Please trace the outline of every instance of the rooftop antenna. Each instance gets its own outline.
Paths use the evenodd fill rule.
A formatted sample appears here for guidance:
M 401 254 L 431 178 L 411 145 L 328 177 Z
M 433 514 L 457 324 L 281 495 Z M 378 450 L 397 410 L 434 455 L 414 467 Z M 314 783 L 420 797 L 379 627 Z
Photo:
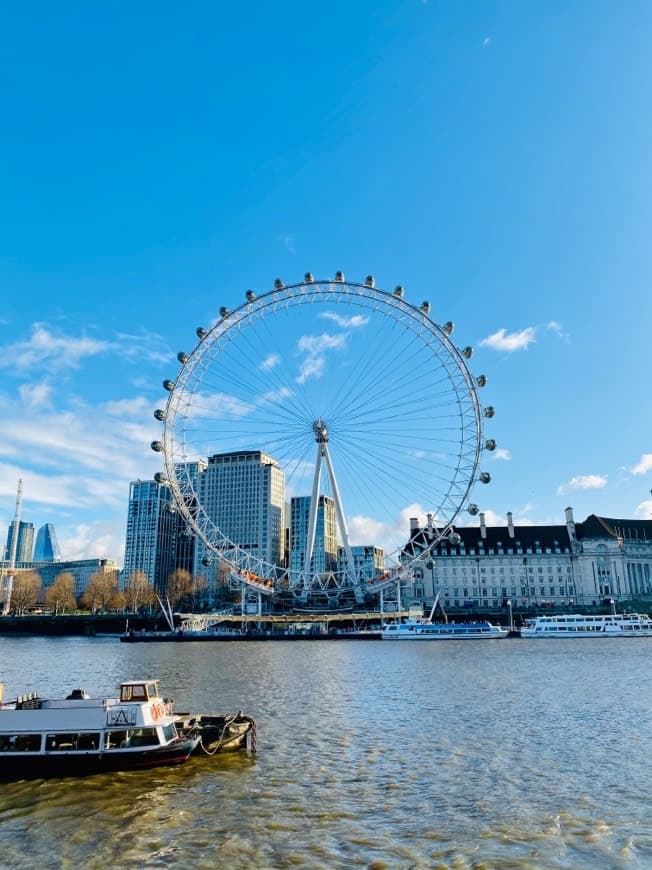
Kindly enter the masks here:
M 3 611 L 3 616 L 7 616 L 10 611 L 16 560 L 17 546 L 21 512 L 23 491 L 23 481 L 19 478 L 18 483 L 15 514 L 10 545 L 9 562 L 7 573 L 6 593 Z

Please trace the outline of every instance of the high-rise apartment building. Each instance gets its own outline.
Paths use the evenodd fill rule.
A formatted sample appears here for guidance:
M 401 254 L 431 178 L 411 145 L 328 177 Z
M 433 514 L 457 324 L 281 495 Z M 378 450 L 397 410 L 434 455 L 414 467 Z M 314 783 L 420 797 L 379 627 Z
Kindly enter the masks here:
M 34 527 L 33 523 L 19 521 L 17 533 L 17 542 L 15 558 L 15 562 L 31 562 L 34 546 Z M 11 557 L 12 538 L 14 533 L 15 520 L 12 520 L 9 526 L 5 551 L 4 559 L 8 561 Z
M 243 451 L 215 455 L 209 458 L 207 467 L 198 477 L 199 502 L 207 517 L 229 540 L 253 556 L 258 557 L 272 564 L 282 565 L 284 558 L 284 474 L 278 462 L 270 456 L 260 451 Z M 206 573 L 202 565 L 207 555 L 201 543 L 197 542 L 195 554 L 195 573 Z
M 384 549 L 373 545 L 353 545 L 351 551 L 356 577 L 364 581 L 369 581 L 384 571 Z M 344 548 L 340 547 L 338 551 L 337 566 L 340 573 L 348 572 L 348 564 Z
M 39 528 L 34 549 L 33 560 L 36 562 L 59 562 L 61 558 L 55 530 L 53 524 L 45 524 Z
M 132 482 L 130 487 L 123 575 L 126 579 L 135 572 L 142 571 L 157 591 L 164 593 L 168 578 L 176 568 L 176 549 L 179 521 L 178 514 L 173 508 L 171 492 L 169 486 L 148 480 Z
M 335 570 L 337 561 L 337 527 L 335 503 L 331 497 L 320 495 L 317 510 L 315 536 L 309 573 L 325 573 Z M 310 508 L 312 500 L 310 496 L 292 497 L 290 504 L 290 557 L 289 564 L 292 571 L 302 572 L 305 568 Z

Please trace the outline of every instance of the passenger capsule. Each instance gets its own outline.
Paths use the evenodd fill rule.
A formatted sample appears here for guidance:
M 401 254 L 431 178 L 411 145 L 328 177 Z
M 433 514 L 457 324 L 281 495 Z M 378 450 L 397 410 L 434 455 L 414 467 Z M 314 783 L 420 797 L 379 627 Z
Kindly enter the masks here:
M 223 306 L 219 309 L 220 316 L 221 318 L 225 318 L 229 314 L 229 310 L 227 307 Z
M 202 564 L 207 567 L 208 567 L 212 564 L 212 560 L 208 557 L 204 557 L 203 559 L 202 557 Z
M 486 418 L 490 418 L 494 417 L 495 413 L 495 408 L 492 406 L 487 406 L 484 410 L 484 417 Z
M 467 360 L 471 358 L 473 354 L 473 348 L 469 346 L 468 346 L 464 348 L 463 348 L 461 352 L 465 360 Z
M 393 294 L 399 298 L 403 298 L 404 296 L 404 289 L 402 285 L 397 285 L 394 289 Z
M 284 287 L 284 283 L 281 279 L 277 278 L 274 282 L 274 288 L 278 290 L 282 289 Z
M 247 290 L 245 294 L 245 295 L 247 302 L 253 302 L 256 298 L 256 294 L 251 290 Z
M 488 439 L 485 443 L 485 449 L 489 451 L 494 451 L 496 448 L 496 441 L 493 439 Z
M 341 283 L 345 281 L 345 277 L 343 272 L 338 270 L 335 274 L 335 281 Z
M 468 505 L 468 513 L 473 516 L 476 516 L 479 512 L 479 507 L 476 503 L 472 503 Z
M 476 384 L 478 387 L 482 387 L 486 386 L 487 382 L 487 377 L 484 375 L 479 375 L 476 379 Z
M 197 327 L 196 332 L 196 334 L 201 341 L 207 334 L 207 330 L 205 328 L 201 327 Z
M 451 335 L 453 332 L 455 327 L 453 322 L 452 321 L 448 321 L 443 325 L 442 329 L 446 335 Z
M 163 386 L 167 391 L 172 392 L 174 389 L 175 383 L 171 380 L 167 379 L 163 381 Z
M 152 441 L 150 447 L 151 445 L 151 449 L 155 452 L 162 452 L 163 450 L 163 446 L 162 442 L 158 441 Z
M 154 416 L 158 421 L 163 422 L 165 421 L 165 412 L 161 409 L 156 409 L 154 412 Z
M 482 472 L 479 476 L 479 481 L 484 484 L 488 484 L 491 480 L 491 476 L 490 474 L 486 472 Z
M 375 280 L 373 276 L 372 275 L 368 275 L 365 280 L 365 284 L 367 287 L 374 288 L 375 286 Z
M 187 354 L 183 352 L 179 352 L 177 355 L 177 358 L 180 363 L 185 364 L 188 360 L 189 358 Z
M 154 475 L 154 479 L 156 483 L 163 485 L 168 483 L 168 481 L 164 474 L 161 472 L 156 472 Z
M 312 283 L 314 282 L 314 278 L 313 273 L 307 271 L 304 275 L 304 282 L 307 283 Z
M 422 313 L 426 315 L 430 314 L 430 309 L 431 307 L 429 302 L 428 301 L 424 301 L 420 307 L 421 314 Z
M 449 536 L 449 541 L 451 545 L 456 546 L 458 546 L 461 542 L 461 537 L 458 533 L 454 532 Z

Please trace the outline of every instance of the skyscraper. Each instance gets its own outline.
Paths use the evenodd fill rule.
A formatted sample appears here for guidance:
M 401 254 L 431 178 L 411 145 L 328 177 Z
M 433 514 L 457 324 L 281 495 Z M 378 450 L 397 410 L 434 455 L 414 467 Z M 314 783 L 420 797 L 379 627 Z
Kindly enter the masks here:
M 209 458 L 207 468 L 199 476 L 199 500 L 202 510 L 229 540 L 251 554 L 273 564 L 282 565 L 284 556 L 284 536 L 283 523 L 284 501 L 284 474 L 277 461 L 261 451 L 242 451 L 233 453 L 217 454 Z M 201 573 L 201 561 L 206 555 L 204 548 L 198 544 L 195 554 L 196 573 Z
M 31 562 L 34 545 L 34 525 L 20 520 L 17 535 L 16 562 Z M 12 537 L 14 532 L 15 520 L 12 520 L 9 526 L 5 551 L 4 559 L 9 561 L 11 554 Z
M 34 549 L 33 562 L 59 562 L 61 558 L 57 538 L 53 524 L 45 524 L 39 528 Z
M 315 537 L 310 567 L 310 572 L 323 573 L 335 570 L 337 559 L 337 529 L 335 503 L 333 499 L 320 494 L 317 511 Z M 311 496 L 303 496 L 291 498 L 290 539 L 290 570 L 295 571 L 303 571 L 305 566 Z
M 178 514 L 173 509 L 171 492 L 169 486 L 148 480 L 132 482 L 130 487 L 123 575 L 127 578 L 137 571 L 142 571 L 158 592 L 164 592 L 168 577 L 176 568 L 176 547 L 178 523 Z

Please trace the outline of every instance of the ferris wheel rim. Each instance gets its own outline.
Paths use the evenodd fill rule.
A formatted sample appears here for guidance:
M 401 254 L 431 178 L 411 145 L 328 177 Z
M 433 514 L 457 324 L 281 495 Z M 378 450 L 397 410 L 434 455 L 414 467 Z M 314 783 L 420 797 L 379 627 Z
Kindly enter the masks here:
M 282 569 L 245 552 L 216 527 L 210 530 L 201 526 L 188 506 L 188 497 L 196 496 L 193 490 L 180 484 L 178 476 L 179 457 L 175 454 L 175 423 L 191 376 L 197 368 L 205 364 L 206 357 L 214 350 L 213 359 L 219 357 L 220 349 L 213 350 L 219 341 L 224 341 L 246 322 L 250 326 L 255 317 L 272 313 L 281 305 L 299 305 L 317 296 L 335 299 L 341 296 L 357 302 L 362 308 L 373 303 L 390 316 L 404 315 L 406 328 L 428 334 L 436 340 L 436 355 L 442 363 L 440 353 L 447 352 L 447 361 L 460 377 L 460 384 L 452 387 L 459 399 L 459 390 L 466 389 L 469 415 L 473 425 L 473 444 L 467 460 L 469 465 L 462 476 L 459 460 L 455 474 L 464 477 L 454 499 L 456 504 L 448 514 L 446 525 L 436 539 L 441 540 L 463 510 L 477 477 L 482 447 L 482 414 L 475 381 L 468 368 L 464 354 L 453 342 L 444 328 L 431 319 L 425 302 L 420 308 L 405 300 L 402 294 L 386 291 L 366 283 L 327 279 L 296 282 L 288 285 L 278 284 L 260 296 L 248 293 L 245 302 L 231 311 L 222 309 L 220 318 L 207 330 L 198 330 L 198 341 L 190 354 L 179 354 L 181 369 L 173 382 L 166 382 L 169 393 L 163 420 L 163 449 L 167 480 L 171 487 L 175 502 L 189 525 L 202 541 L 207 551 L 228 564 L 251 570 L 256 575 L 274 576 L 274 585 L 284 582 L 292 586 L 289 569 Z M 454 487 L 448 489 L 447 499 Z

